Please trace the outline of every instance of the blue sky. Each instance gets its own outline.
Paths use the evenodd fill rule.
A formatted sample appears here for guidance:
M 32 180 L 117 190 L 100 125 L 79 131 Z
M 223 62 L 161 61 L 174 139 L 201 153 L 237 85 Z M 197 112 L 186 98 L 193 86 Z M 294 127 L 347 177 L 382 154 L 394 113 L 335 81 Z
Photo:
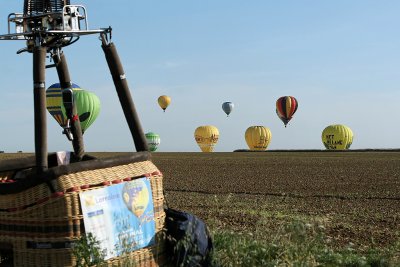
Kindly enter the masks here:
M 247 147 L 243 134 L 250 125 L 264 125 L 272 131 L 272 141 L 267 149 L 322 149 L 321 132 L 327 125 L 339 123 L 349 126 L 355 134 L 352 148 L 400 148 L 399 104 L 400 94 L 400 50 L 399 19 L 400 2 L 395 0 L 382 2 L 365 0 L 339 1 L 284 0 L 278 1 L 179 1 L 84 0 L 71 2 L 86 5 L 90 29 L 112 26 L 113 36 L 145 131 L 152 131 L 161 134 L 160 151 L 199 151 L 193 135 L 196 126 L 213 124 L 220 130 L 220 139 L 214 151 L 230 151 Z M 84 36 L 74 45 L 64 48 L 73 82 L 98 95 L 102 103 L 102 110 L 97 120 L 84 134 L 86 151 L 132 151 L 134 147 L 97 36 Z M 0 41 L 0 66 L 0 149 L 7 152 L 34 151 L 32 72 L 32 55 L 14 53 L 25 45 L 23 41 Z M 296 96 L 300 107 L 286 129 L 275 113 L 275 100 L 284 95 Z M 49 151 L 71 150 L 71 146 L 61 132 L 61 127 L 48 115 L 48 133 Z M 7 14 L 22 11 L 23 1 L 1 0 L 0 5 L 0 33 L 7 33 Z M 169 95 L 173 101 L 164 114 L 158 106 L 157 97 L 164 94 Z M 220 106 L 225 100 L 234 102 L 235 108 L 228 119 Z M 57 82 L 56 69 L 46 71 L 46 86 Z

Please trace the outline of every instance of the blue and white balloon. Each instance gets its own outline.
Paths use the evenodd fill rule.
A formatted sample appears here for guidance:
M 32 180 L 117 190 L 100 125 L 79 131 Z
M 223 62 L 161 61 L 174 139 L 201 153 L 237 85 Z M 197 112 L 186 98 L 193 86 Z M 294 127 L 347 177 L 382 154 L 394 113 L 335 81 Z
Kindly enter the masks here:
M 223 112 L 224 111 L 227 115 L 228 117 L 229 115 L 232 111 L 234 107 L 234 104 L 231 102 L 224 102 L 222 105 Z

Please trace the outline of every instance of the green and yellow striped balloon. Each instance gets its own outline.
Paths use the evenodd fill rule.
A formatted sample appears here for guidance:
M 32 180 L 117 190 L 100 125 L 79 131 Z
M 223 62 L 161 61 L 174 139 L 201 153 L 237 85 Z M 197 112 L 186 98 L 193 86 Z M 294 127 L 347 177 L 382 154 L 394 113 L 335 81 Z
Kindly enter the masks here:
M 100 100 L 94 93 L 84 90 L 77 85 L 72 83 L 72 85 L 74 100 L 77 110 L 78 115 L 80 120 L 82 132 L 85 132 L 96 119 L 99 114 L 100 110 Z M 52 116 L 58 123 L 62 127 L 66 127 L 67 120 L 65 108 L 62 102 L 62 98 L 61 87 L 59 83 L 57 83 L 50 86 L 46 91 L 46 105 L 47 109 Z
M 61 107 L 62 105 L 62 97 L 61 88 L 59 83 L 58 83 L 51 85 L 46 91 L 46 106 L 48 111 L 58 123 L 61 127 L 65 127 L 67 122 L 67 121 L 66 117 L 62 111 Z M 72 84 L 72 88 L 74 92 L 81 89 L 78 85 L 74 84 Z

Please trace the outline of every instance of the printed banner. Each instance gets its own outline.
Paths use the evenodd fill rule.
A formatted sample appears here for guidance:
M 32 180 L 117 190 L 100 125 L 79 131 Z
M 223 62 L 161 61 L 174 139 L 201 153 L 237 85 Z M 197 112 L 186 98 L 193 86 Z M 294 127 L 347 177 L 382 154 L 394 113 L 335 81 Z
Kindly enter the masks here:
M 85 229 L 86 233 L 92 233 L 95 238 L 100 242 L 101 249 L 105 252 L 105 260 L 154 244 L 155 232 L 154 209 L 150 181 L 144 177 L 127 182 L 80 193 L 80 199 L 84 220 Z

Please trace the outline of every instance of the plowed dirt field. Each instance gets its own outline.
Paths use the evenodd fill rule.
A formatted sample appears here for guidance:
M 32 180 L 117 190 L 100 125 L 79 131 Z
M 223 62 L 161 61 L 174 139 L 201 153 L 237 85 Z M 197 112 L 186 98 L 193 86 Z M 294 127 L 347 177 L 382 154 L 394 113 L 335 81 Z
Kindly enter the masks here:
M 222 227 L 240 231 L 257 231 L 261 228 L 272 233 L 284 222 L 293 219 L 301 219 L 307 221 L 318 221 L 326 227 L 326 232 L 335 247 L 351 244 L 360 248 L 367 248 L 372 246 L 385 247 L 399 240 L 400 226 L 400 152 L 264 152 L 260 153 L 250 152 L 231 153 L 153 153 L 153 161 L 164 174 L 166 195 L 170 206 L 194 213 L 216 227 Z
M 272 235 L 286 222 L 297 219 L 322 224 L 333 246 L 343 247 L 349 244 L 361 249 L 390 246 L 400 239 L 400 152 L 291 152 L 269 152 L 197 153 L 153 153 L 152 160 L 164 174 L 164 186 L 169 206 L 196 214 L 207 222 L 210 226 L 244 232 L 263 231 Z M 20 157 L 24 154 L 0 154 L 0 159 Z M 88 153 L 97 157 L 111 156 L 118 153 Z

